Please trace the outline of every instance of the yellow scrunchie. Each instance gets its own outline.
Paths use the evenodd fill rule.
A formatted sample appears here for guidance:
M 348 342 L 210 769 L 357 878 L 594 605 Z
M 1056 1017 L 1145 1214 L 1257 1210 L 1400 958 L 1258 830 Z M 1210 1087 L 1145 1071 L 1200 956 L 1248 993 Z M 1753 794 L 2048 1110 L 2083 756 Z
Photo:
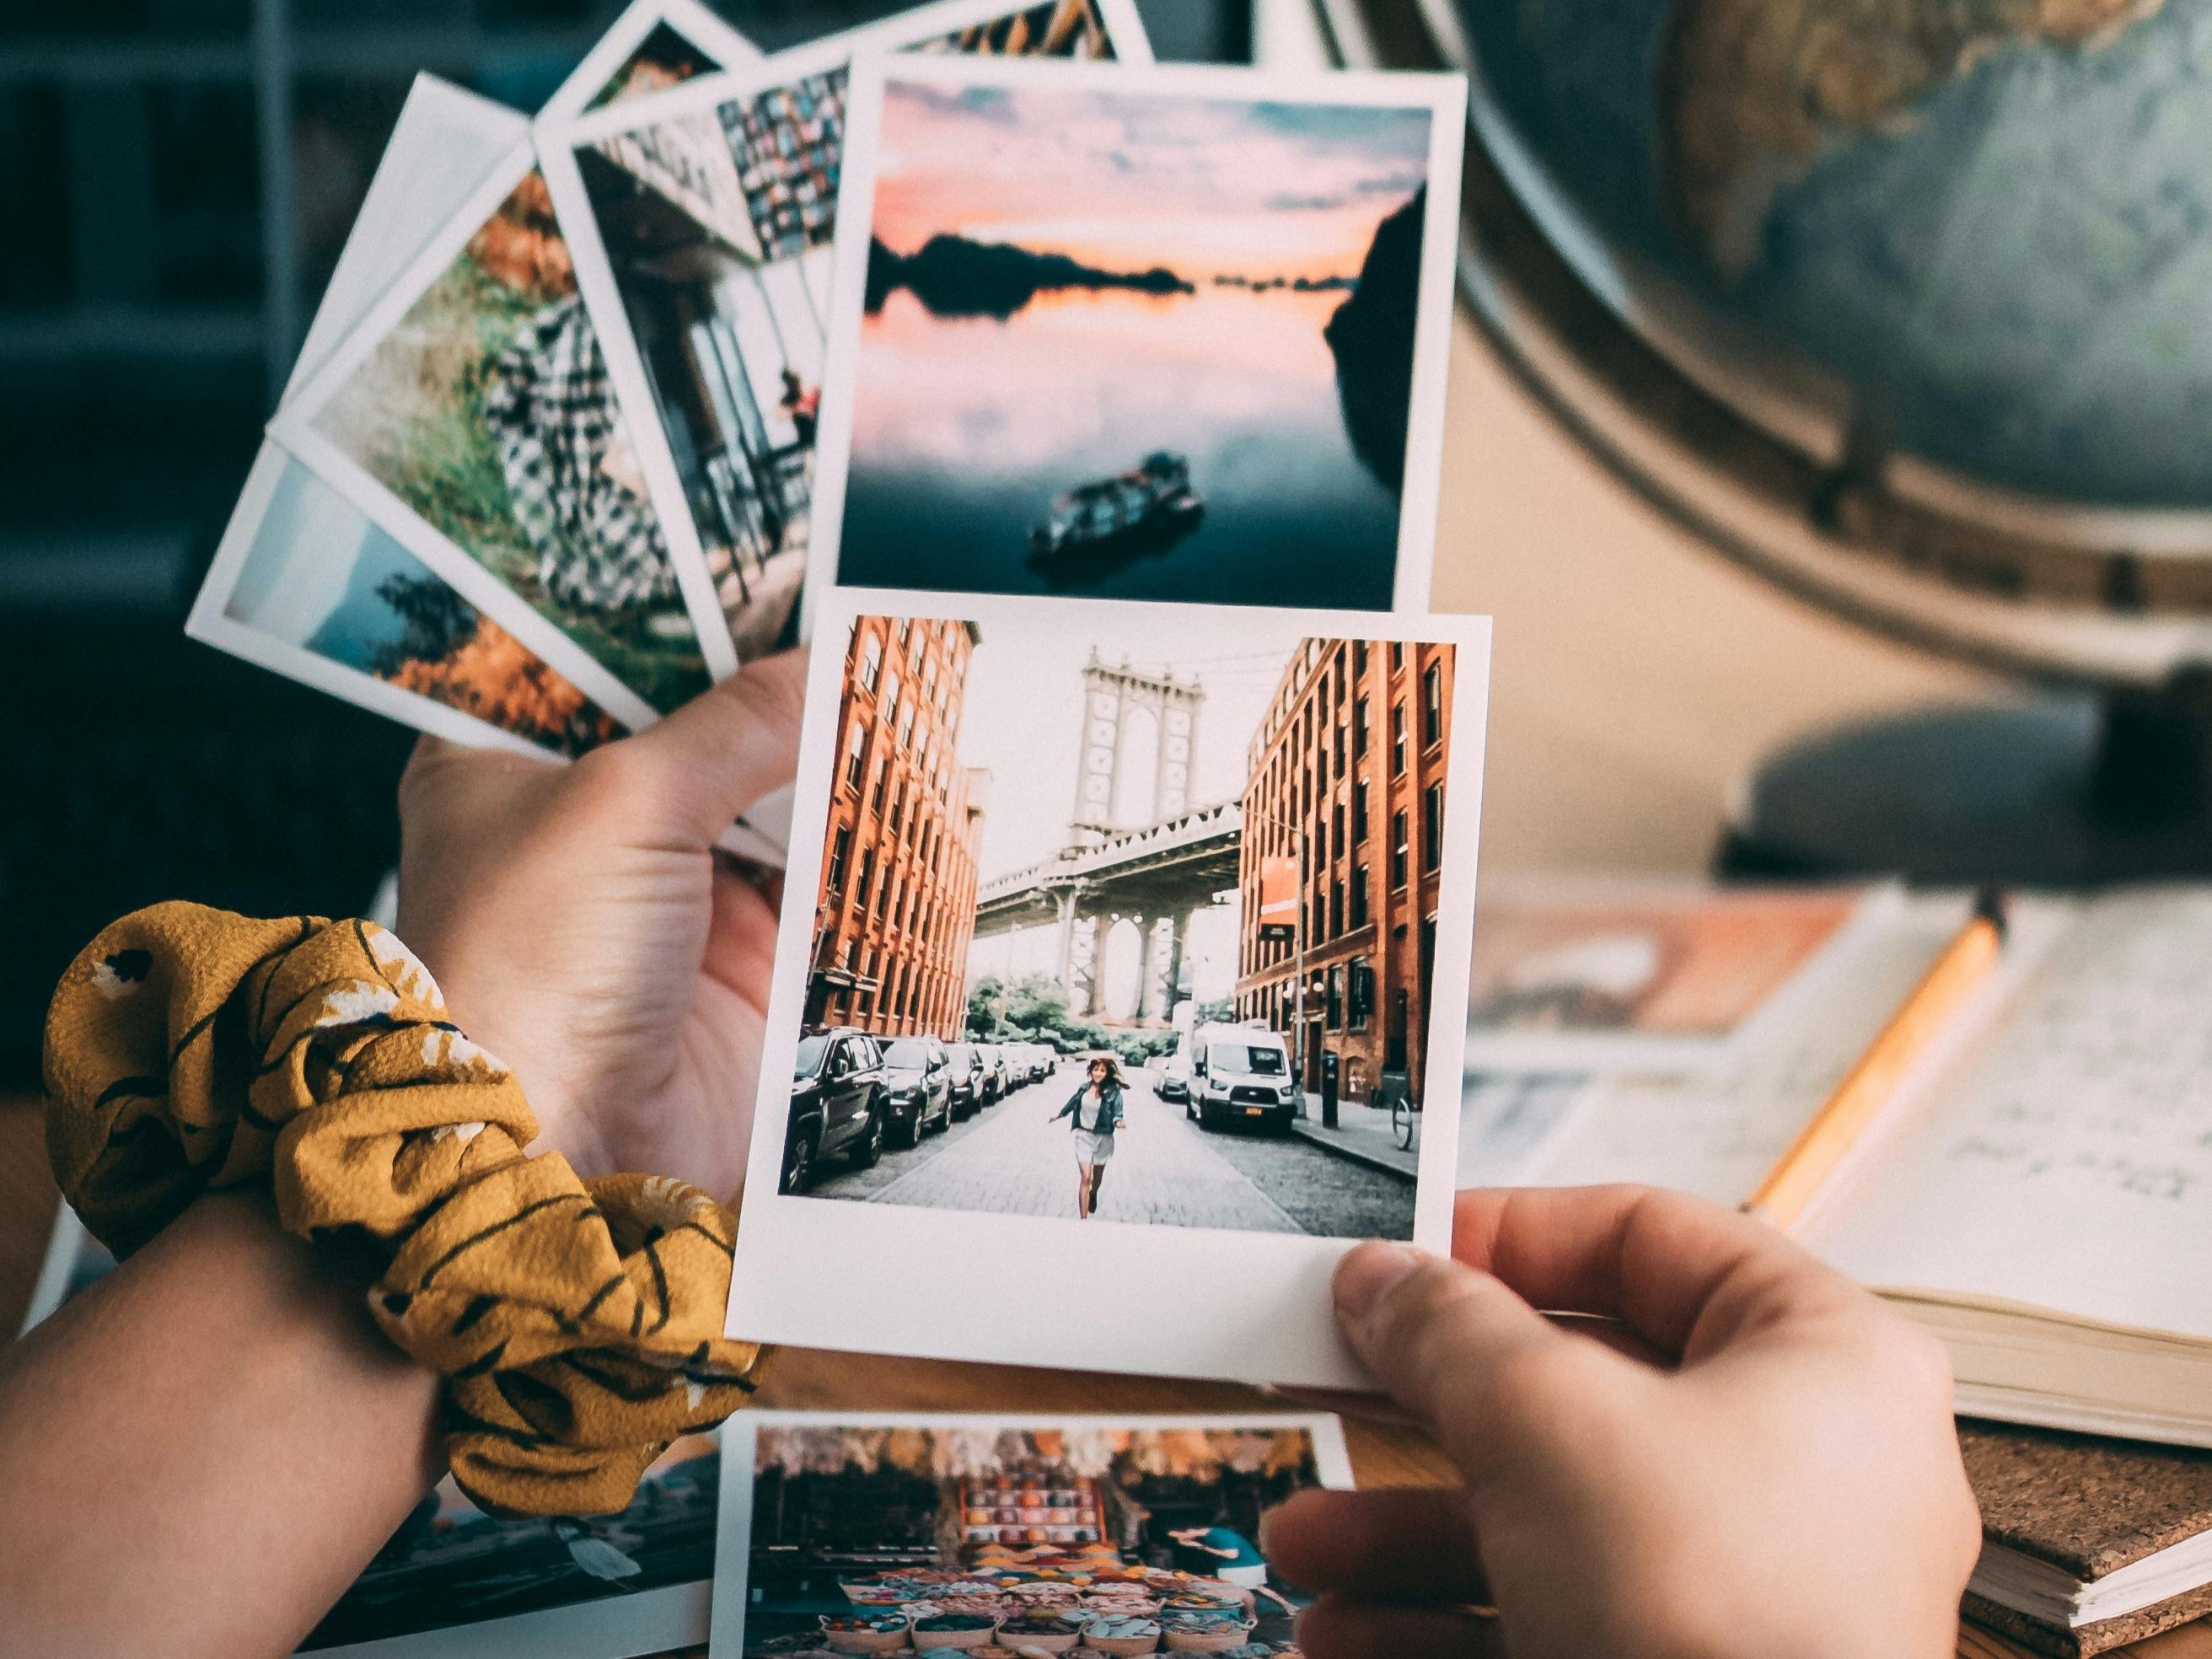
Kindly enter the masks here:
M 368 1305 L 394 1344 L 447 1378 L 441 1428 L 454 1480 L 480 1507 L 504 1515 L 609 1514 L 626 1507 L 644 1470 L 676 1437 L 719 1424 L 750 1394 L 762 1351 L 722 1337 L 735 1225 L 713 1198 L 674 1179 L 629 1175 L 580 1180 L 559 1154 L 526 1155 L 538 1129 L 514 1076 L 451 1024 L 433 978 L 394 936 L 369 921 L 249 919 L 191 904 L 169 902 L 115 922 L 77 957 L 58 988 L 45 1034 L 48 1146 L 58 1185 L 89 1231 L 121 1257 L 146 1242 L 204 1192 L 271 1178 L 281 1224 L 296 1236 L 367 1235 L 391 1254 Z

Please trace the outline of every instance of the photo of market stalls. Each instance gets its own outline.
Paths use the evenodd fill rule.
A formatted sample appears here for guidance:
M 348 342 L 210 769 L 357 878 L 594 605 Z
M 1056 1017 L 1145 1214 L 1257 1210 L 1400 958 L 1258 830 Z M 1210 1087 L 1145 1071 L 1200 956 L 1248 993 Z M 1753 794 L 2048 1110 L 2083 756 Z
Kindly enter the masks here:
M 1292 1620 L 1306 1598 L 1274 1579 L 1257 1547 L 1261 1514 L 1321 1479 L 1313 1435 L 1305 1425 L 1224 1427 L 1131 1427 L 1073 1421 L 1054 1427 L 769 1425 L 757 1428 L 744 1654 L 771 1656 L 963 1650 L 984 1659 L 1016 1659 L 1023 1654 L 1208 1652 L 1252 1659 L 1295 1654 Z

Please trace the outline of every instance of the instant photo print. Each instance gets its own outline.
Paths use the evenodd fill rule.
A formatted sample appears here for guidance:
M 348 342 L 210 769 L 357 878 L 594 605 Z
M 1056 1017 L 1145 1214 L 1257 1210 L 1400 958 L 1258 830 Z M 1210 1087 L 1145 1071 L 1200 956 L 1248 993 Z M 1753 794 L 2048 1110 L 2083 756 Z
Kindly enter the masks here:
M 1292 76 L 1235 69 L 898 58 L 860 65 L 852 88 L 850 157 L 841 198 L 813 582 L 927 589 L 1418 611 L 1426 607 L 1434 547 L 1465 88 L 1452 75 Z
M 186 625 L 191 636 L 416 728 L 468 746 L 504 748 L 543 758 L 570 758 L 623 733 L 624 726 L 329 483 L 272 441 L 264 444 Z
M 526 138 L 512 150 L 270 427 L 273 437 L 465 595 L 634 730 L 671 711 L 710 684 L 701 641 L 720 622 L 697 627 L 651 503 L 638 487 L 631 444 Z
M 721 1507 L 710 1659 L 765 1659 L 805 1650 L 890 1651 L 893 1643 L 987 1639 L 1013 1652 L 1064 1652 L 1087 1634 L 1135 1646 L 1148 1635 L 1166 1650 L 1217 1651 L 1256 1640 L 1285 1644 L 1309 1595 L 1273 1572 L 1260 1543 L 1260 1516 L 1304 1489 L 1352 1487 L 1352 1472 L 1339 1419 L 1324 1414 L 1194 1417 L 952 1415 L 763 1411 L 742 1413 L 723 1429 Z
M 1467 1064 L 1470 1072 L 1671 1075 L 1716 1074 L 1742 1060 L 1817 1005 L 1838 974 L 1874 939 L 1894 928 L 1904 902 L 1901 889 L 1849 886 L 1721 890 L 1704 882 L 1519 875 L 1486 884 L 1474 943 Z
M 540 122 L 564 120 L 708 75 L 763 62 L 764 54 L 700 0 L 634 0 L 539 112 Z
M 733 645 L 708 647 L 718 676 L 789 641 L 797 630 L 813 526 L 816 441 L 828 387 L 826 346 L 839 179 L 846 161 L 846 89 L 851 63 L 864 52 L 1034 54 L 1150 60 L 1131 0 L 1054 0 L 1024 5 L 951 0 L 782 53 L 769 64 L 714 76 L 537 129 L 540 161 L 639 462 L 697 617 L 703 597 Z
M 1353 1242 L 1377 1236 L 1448 1249 L 1485 726 L 1486 619 L 838 589 L 826 595 L 810 672 L 789 865 L 728 1330 L 743 1339 L 917 1356 L 1328 1386 L 1364 1381 L 1328 1319 L 1328 1277 Z M 1400 1170 L 1345 1160 L 1303 1133 L 1329 1092 L 1370 1115 L 1398 1098 L 1430 1103 L 1416 1164 Z M 1119 1121 L 1082 1091 L 1092 1055 L 1110 1053 L 1122 1078 Z M 967 1041 L 971 1010 L 1008 1026 L 1012 1050 L 981 1056 Z

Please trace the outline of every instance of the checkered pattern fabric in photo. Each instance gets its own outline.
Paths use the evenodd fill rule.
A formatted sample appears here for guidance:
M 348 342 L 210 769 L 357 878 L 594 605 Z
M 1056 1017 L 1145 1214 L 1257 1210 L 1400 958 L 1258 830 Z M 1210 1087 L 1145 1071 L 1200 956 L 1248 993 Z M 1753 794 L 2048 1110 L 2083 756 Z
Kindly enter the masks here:
M 516 519 L 538 556 L 539 579 L 559 602 L 592 611 L 670 601 L 678 592 L 665 538 L 650 504 L 611 475 L 605 463 L 611 449 L 629 445 L 601 349 L 580 298 L 569 297 L 533 313 L 492 367 L 484 404 Z

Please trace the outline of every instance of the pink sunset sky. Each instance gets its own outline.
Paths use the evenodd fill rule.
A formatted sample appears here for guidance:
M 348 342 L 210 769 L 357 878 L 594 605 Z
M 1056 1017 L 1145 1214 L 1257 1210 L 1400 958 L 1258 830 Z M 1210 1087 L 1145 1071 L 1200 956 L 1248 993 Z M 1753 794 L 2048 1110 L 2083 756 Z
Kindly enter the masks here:
M 948 88 L 895 79 L 886 86 L 874 210 L 874 235 L 898 253 L 910 253 L 940 232 L 1062 253 L 1103 268 L 1126 271 L 1164 265 L 1202 286 L 1217 274 L 1255 278 L 1356 276 L 1378 223 L 1424 184 L 1432 118 L 1427 110 L 1310 105 L 1035 86 Z

